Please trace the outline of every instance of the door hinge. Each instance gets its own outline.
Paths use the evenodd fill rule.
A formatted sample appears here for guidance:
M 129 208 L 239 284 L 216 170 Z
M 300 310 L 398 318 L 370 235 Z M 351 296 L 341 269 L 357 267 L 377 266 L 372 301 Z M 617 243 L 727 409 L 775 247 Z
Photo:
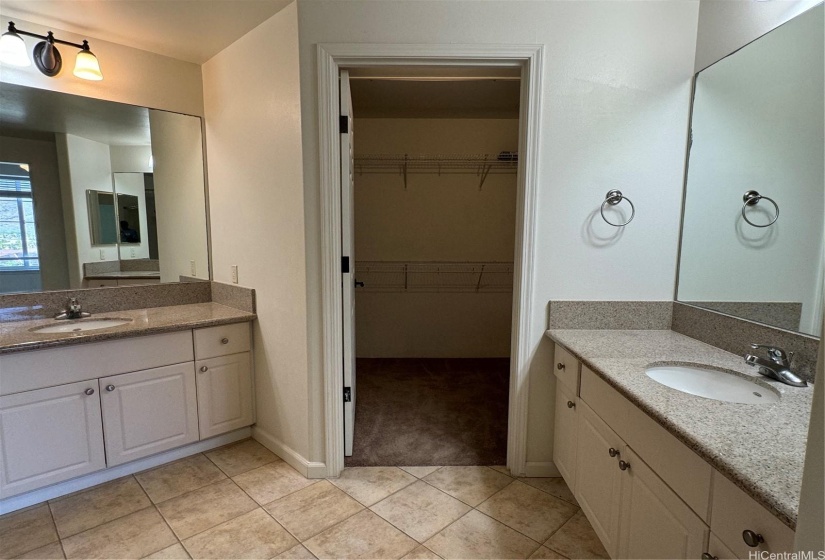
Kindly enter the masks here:
M 339 115 L 339 131 L 342 135 L 348 133 L 349 126 L 349 117 L 346 115 Z
M 352 400 L 352 398 L 351 387 L 344 387 L 344 401 L 345 403 L 353 401 Z
M 350 258 L 347 256 L 343 256 L 342 259 L 342 273 L 349 273 L 350 271 Z

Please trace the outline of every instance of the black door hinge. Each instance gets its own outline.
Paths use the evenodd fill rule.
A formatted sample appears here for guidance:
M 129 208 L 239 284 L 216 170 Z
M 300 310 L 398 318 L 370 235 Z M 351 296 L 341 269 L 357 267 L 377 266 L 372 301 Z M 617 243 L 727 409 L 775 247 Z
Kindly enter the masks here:
M 352 398 L 351 387 L 344 387 L 344 401 L 345 403 L 353 401 L 352 400 Z
M 350 271 L 350 260 L 348 256 L 343 256 L 342 259 L 342 273 L 349 273 Z
M 341 134 L 345 134 L 349 132 L 348 131 L 349 117 L 345 115 L 340 115 L 339 118 L 339 131 Z

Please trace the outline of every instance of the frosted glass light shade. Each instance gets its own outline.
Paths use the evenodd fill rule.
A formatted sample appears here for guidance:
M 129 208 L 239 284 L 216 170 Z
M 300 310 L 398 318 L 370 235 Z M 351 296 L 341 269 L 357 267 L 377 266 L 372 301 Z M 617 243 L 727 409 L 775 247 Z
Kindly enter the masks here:
M 82 50 L 77 54 L 75 67 L 73 73 L 77 77 L 88 80 L 99 81 L 103 79 L 103 78 L 98 61 L 94 54 L 88 50 Z
M 31 62 L 28 56 L 24 40 L 17 34 L 13 32 L 5 32 L 0 38 L 0 62 L 14 66 L 23 67 L 31 66 Z

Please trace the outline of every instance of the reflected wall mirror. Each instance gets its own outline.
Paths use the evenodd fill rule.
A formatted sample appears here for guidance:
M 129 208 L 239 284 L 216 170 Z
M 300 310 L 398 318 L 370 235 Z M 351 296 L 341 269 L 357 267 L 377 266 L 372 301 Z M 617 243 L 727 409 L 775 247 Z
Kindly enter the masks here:
M 210 280 L 201 118 L 0 82 L 0 163 L 0 190 L 0 294 L 7 293 L 182 281 L 181 277 Z
M 697 74 L 695 82 L 677 294 L 679 301 L 789 330 L 820 336 L 823 303 L 825 224 L 825 119 L 823 115 L 825 50 L 822 3 Z

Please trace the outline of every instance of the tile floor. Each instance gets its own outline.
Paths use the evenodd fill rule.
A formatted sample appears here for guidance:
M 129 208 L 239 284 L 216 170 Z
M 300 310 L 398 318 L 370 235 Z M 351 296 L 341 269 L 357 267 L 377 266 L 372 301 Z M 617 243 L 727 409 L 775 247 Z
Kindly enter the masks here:
M 607 554 L 561 478 L 521 479 L 511 478 L 504 467 L 362 467 L 346 469 L 338 479 L 308 480 L 254 440 L 246 440 L 0 517 L 0 558 L 333 558 L 406 558 L 410 559 L 461 558 L 607 558 Z

